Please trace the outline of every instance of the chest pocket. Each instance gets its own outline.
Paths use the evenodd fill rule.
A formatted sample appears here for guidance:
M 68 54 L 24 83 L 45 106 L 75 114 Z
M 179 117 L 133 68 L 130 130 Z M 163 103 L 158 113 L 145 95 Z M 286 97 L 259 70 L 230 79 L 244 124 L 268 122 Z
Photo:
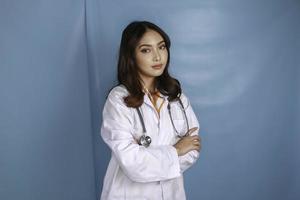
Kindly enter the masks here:
M 170 104 L 170 118 L 171 124 L 173 128 L 175 134 L 178 135 L 182 136 L 185 135 L 188 130 L 186 119 L 184 113 L 181 106 L 180 106 L 179 102 L 173 102 L 171 103 Z M 172 123 L 173 120 L 173 125 Z

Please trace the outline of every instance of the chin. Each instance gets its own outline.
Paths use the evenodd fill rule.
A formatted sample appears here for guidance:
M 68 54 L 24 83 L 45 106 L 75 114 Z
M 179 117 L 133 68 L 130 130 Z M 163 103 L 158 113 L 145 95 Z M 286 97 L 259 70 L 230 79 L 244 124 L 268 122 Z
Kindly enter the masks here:
M 163 71 L 158 73 L 153 74 L 153 76 L 158 77 L 162 75 L 163 73 Z

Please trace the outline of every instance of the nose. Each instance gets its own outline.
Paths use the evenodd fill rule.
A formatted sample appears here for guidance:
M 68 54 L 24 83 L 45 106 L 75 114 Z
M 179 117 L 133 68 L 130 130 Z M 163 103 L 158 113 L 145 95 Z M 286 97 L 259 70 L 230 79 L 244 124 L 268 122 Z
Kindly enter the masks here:
M 154 51 L 153 60 L 156 61 L 160 61 L 161 60 L 161 56 L 158 50 L 156 50 Z

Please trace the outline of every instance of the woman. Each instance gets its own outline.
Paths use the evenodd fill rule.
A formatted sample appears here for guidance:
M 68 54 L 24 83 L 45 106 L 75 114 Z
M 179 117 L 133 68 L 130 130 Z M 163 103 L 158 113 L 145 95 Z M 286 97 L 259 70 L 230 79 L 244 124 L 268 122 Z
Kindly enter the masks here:
M 187 97 L 181 93 L 180 83 L 169 75 L 168 68 L 170 57 L 170 40 L 166 33 L 156 25 L 146 21 L 130 23 L 123 31 L 119 54 L 118 69 L 118 77 L 119 85 L 111 90 L 104 107 L 101 134 L 102 138 L 112 151 L 111 159 L 105 176 L 101 200 L 157 200 L 161 199 L 170 200 L 186 200 L 182 173 L 187 169 L 198 159 L 201 146 L 198 134 L 199 124 Z

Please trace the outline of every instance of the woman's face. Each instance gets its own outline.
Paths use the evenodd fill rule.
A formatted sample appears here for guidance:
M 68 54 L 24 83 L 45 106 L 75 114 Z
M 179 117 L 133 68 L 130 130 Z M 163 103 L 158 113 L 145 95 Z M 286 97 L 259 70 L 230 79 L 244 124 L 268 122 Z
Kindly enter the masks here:
M 138 67 L 140 77 L 144 80 L 146 79 L 153 78 L 160 76 L 163 72 L 166 66 L 166 65 L 168 58 L 168 53 L 166 45 L 164 40 L 162 36 L 157 32 L 152 30 L 147 30 L 139 42 L 135 50 L 135 53 L 136 63 Z

